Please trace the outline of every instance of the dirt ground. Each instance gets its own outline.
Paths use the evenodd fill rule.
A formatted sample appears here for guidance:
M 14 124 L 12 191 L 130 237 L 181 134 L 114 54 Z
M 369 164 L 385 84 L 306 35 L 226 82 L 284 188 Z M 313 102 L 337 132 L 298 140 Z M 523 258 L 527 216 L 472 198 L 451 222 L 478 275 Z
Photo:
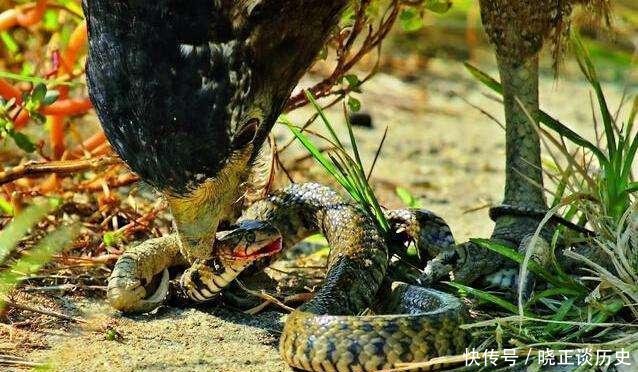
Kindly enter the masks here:
M 421 199 L 422 205 L 443 217 L 450 225 L 458 241 L 489 235 L 492 225 L 487 215 L 487 205 L 499 203 L 504 183 L 504 132 L 499 126 L 466 102 L 471 102 L 502 121 L 501 106 L 465 72 L 461 65 L 448 61 L 433 60 L 428 71 L 421 76 L 406 81 L 381 73 L 366 85 L 361 96 L 362 109 L 372 115 L 374 128 L 359 128 L 355 131 L 364 155 L 364 162 L 370 163 L 385 127 L 389 128 L 387 139 L 373 176 L 373 181 L 384 204 L 389 207 L 401 207 L 401 202 L 394 192 L 396 186 L 404 187 Z M 187 309 L 165 308 L 154 314 L 135 317 L 122 317 L 101 301 L 72 298 L 65 306 L 74 316 L 89 319 L 90 325 L 80 327 L 68 325 L 65 329 L 40 335 L 47 347 L 23 356 L 26 360 L 44 364 L 56 370 L 69 371 L 109 370 L 113 371 L 158 370 L 257 371 L 284 371 L 289 369 L 279 359 L 277 348 L 278 333 L 281 328 L 282 313 L 271 311 L 252 316 L 221 308 L 203 309 Z M 588 89 L 578 75 L 555 82 L 549 73 L 541 80 L 542 106 L 576 130 L 589 136 L 593 132 Z M 299 179 L 325 180 L 321 170 L 311 165 L 311 160 L 298 161 L 305 153 L 296 145 L 284 153 L 284 163 L 303 170 Z M 622 86 L 613 83 L 606 86 L 610 104 L 615 108 L 622 95 Z M 278 127 L 275 132 L 279 143 L 285 143 L 290 136 L 285 128 Z M 102 328 L 106 322 L 120 334 L 110 341 Z M 310 110 L 291 114 L 293 121 L 302 123 Z M 331 110 L 331 116 L 338 125 L 344 121 L 341 110 Z

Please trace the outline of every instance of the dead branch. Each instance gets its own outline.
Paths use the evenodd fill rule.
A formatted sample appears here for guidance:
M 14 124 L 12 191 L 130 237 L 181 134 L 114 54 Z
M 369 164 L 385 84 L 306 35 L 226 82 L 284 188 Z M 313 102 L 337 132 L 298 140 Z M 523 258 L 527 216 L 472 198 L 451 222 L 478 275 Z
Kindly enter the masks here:
M 61 161 L 39 162 L 29 162 L 0 172 L 0 185 L 11 182 L 24 177 L 35 177 L 50 174 L 68 174 L 91 170 L 96 170 L 111 165 L 123 164 L 119 158 L 115 157 L 99 157 L 89 159 Z

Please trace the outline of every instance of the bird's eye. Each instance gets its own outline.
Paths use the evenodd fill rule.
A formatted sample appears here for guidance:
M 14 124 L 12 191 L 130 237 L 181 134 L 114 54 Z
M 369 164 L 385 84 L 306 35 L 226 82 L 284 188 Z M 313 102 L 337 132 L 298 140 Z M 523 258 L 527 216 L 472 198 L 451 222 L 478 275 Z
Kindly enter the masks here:
M 238 149 L 242 148 L 251 143 L 254 138 L 256 134 L 259 123 L 259 119 L 253 118 L 246 122 L 234 137 L 232 141 L 232 146 L 234 149 Z

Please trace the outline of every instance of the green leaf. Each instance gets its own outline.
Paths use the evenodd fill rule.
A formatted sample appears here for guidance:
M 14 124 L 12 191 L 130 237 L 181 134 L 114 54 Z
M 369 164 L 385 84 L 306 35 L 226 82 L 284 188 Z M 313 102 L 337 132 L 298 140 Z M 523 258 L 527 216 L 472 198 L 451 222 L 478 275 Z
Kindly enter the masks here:
M 5 199 L 1 197 L 0 198 L 0 210 L 4 213 L 11 216 L 15 213 L 14 212 L 13 208 L 10 202 Z M 0 261 L 1 263 L 1 259 Z
M 35 108 L 38 108 L 42 103 L 45 97 L 47 90 L 47 89 L 46 85 L 42 83 L 39 83 L 34 86 L 30 96 L 30 100 L 35 106 Z
M 437 13 L 441 14 L 447 12 L 452 6 L 452 1 L 450 0 L 426 0 L 424 5 L 427 10 Z
M 32 112 L 30 113 L 31 119 L 32 119 L 39 124 L 43 124 L 47 122 L 46 117 L 38 112 Z
M 43 16 L 42 23 L 43 28 L 44 28 L 48 31 L 56 31 L 59 27 L 60 25 L 58 21 L 58 13 L 60 12 L 52 9 L 47 9 Z
M 344 25 L 349 25 L 353 24 L 356 17 L 356 15 L 355 8 L 351 5 L 350 5 L 346 7 L 346 9 L 342 12 L 341 16 L 340 23 Z
M 343 77 L 348 83 L 350 87 L 355 87 L 359 85 L 360 85 L 360 81 L 357 75 L 353 74 L 346 74 L 348 75 L 344 75 Z
M 401 13 L 399 17 L 400 24 L 403 30 L 407 32 L 414 32 L 420 30 L 423 26 L 423 22 L 421 14 L 413 8 L 405 8 Z
M 57 101 L 61 93 L 57 90 L 48 90 L 45 95 L 44 99 L 42 100 L 42 104 L 46 106 L 48 106 L 52 104 Z
M 4 31 L 3 31 L 1 32 L 0 33 L 0 38 L 9 52 L 13 55 L 14 55 L 19 52 L 19 46 L 13 37 L 8 32 Z
M 349 96 L 347 103 L 349 108 L 351 111 L 356 112 L 360 111 L 361 107 L 361 102 L 357 99 L 351 96 Z
M 347 74 L 342 77 L 342 81 L 344 79 L 347 81 L 349 89 L 354 92 L 361 93 L 361 89 L 360 87 L 362 83 L 358 76 L 354 74 Z
M 35 151 L 36 147 L 34 143 L 24 134 L 20 132 L 13 131 L 9 131 L 8 134 L 14 141 L 17 146 L 24 151 L 30 153 Z
M 110 231 L 105 233 L 104 232 L 102 240 L 105 246 L 107 246 L 112 247 L 117 245 L 123 241 L 124 235 L 122 231 Z

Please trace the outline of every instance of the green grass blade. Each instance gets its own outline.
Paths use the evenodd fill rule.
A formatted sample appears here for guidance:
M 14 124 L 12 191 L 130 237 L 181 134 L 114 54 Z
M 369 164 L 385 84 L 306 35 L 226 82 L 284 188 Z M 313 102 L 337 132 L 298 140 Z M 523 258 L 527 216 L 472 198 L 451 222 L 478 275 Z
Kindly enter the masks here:
M 581 295 L 581 292 L 568 288 L 553 287 L 542 291 L 536 294 L 529 300 L 527 304 L 528 306 L 537 302 L 542 299 L 551 298 L 555 296 L 561 295 L 568 296 L 577 296 Z
M 574 340 L 578 339 L 583 335 L 591 331 L 596 328 L 595 324 L 600 323 L 604 323 L 610 318 L 621 310 L 625 306 L 622 300 L 613 299 L 608 303 L 604 303 L 602 307 L 592 318 L 591 322 L 592 326 L 583 326 L 577 331 L 565 338 L 565 341 Z
M 53 87 L 62 85 L 67 86 L 73 86 L 80 85 L 83 83 L 73 82 L 67 82 L 57 79 L 51 80 L 37 77 L 33 76 L 25 76 L 5 71 L 0 70 L 0 78 L 2 78 L 19 81 L 29 82 L 35 84 L 41 83 L 46 84 Z
M 0 197 L 0 211 L 7 215 L 12 216 L 14 215 L 14 211 L 13 207 L 10 202 L 2 197 Z
M 395 189 L 395 193 L 404 204 L 406 207 L 411 208 L 418 208 L 420 207 L 420 203 L 418 198 L 413 195 L 410 191 L 402 187 L 396 187 Z
M 628 119 L 626 132 L 629 136 L 631 134 L 635 120 L 636 117 L 638 113 L 638 96 L 637 94 L 634 98 L 631 111 L 630 112 Z
M 593 143 L 587 140 L 542 110 L 539 110 L 539 122 L 543 124 L 561 136 L 565 137 L 575 144 L 588 149 L 598 158 L 601 163 L 609 162 L 607 156 Z
M 518 307 L 515 305 L 500 297 L 487 292 L 464 285 L 459 283 L 453 282 L 444 282 L 447 284 L 457 289 L 465 292 L 472 296 L 488 303 L 493 304 L 502 308 L 513 314 L 518 314 Z
M 29 207 L 15 217 L 12 222 L 0 231 L 0 263 L 4 262 L 4 261 L 20 240 L 24 238 L 28 231 L 40 220 L 54 209 L 54 203 L 44 203 L 42 204 L 34 205 Z
M 635 134 L 632 139 L 628 150 L 625 156 L 620 177 L 623 181 L 624 180 L 628 181 L 633 167 L 634 160 L 636 155 L 636 151 L 638 150 L 638 134 Z M 629 136 L 630 134 L 628 131 L 627 133 Z
M 332 175 L 341 183 L 341 176 L 338 171 L 338 170 L 320 150 L 313 144 L 311 140 L 295 127 L 292 125 L 288 125 L 289 128 L 295 136 L 307 150 L 311 153 L 312 157 L 316 160 Z
M 564 287 L 566 286 L 573 289 L 581 291 L 585 291 L 587 290 L 576 282 L 566 282 L 559 277 L 551 273 L 536 262 L 530 260 L 528 263 L 528 270 L 534 274 L 542 278 L 549 283 L 557 287 Z M 495 252 L 520 264 L 523 263 L 525 256 L 510 247 L 493 242 L 487 239 L 469 239 L 474 243 L 484 248 Z
M 346 185 L 344 186 L 353 199 L 359 203 L 365 204 L 366 199 L 361 189 L 361 187 L 356 177 L 353 173 L 351 162 L 345 159 L 344 158 L 345 154 L 339 152 L 335 152 L 335 153 L 328 155 L 335 166 L 339 171 Z
M 586 49 L 578 36 L 574 35 L 572 38 L 572 42 L 577 60 L 582 71 L 585 76 L 594 90 L 598 101 L 599 107 L 603 121 L 608 151 L 611 158 L 617 150 L 616 146 L 615 131 L 613 127 L 613 118 L 608 106 L 594 65 Z
M 551 319 L 556 321 L 560 321 L 564 319 L 566 315 L 567 315 L 574 305 L 575 299 L 573 298 L 569 298 L 562 303 L 560 307 L 552 317 Z M 564 324 L 556 323 L 551 323 L 545 326 L 545 332 L 552 334 L 565 328 Z M 572 325 L 568 325 L 569 328 L 573 327 Z
M 19 283 L 21 277 L 28 276 L 38 271 L 47 263 L 51 260 L 52 256 L 62 251 L 70 246 L 80 230 L 80 224 L 65 226 L 59 228 L 45 236 L 37 245 L 5 271 L 0 272 L 0 312 L 4 306 L 2 299 Z
M 543 124 L 565 138 L 578 145 L 586 148 L 593 152 L 601 162 L 605 162 L 607 158 L 595 144 L 587 140 L 557 120 L 547 113 L 541 110 L 538 113 L 539 122 Z M 502 95 L 503 93 L 502 85 L 498 81 L 482 71 L 468 63 L 465 63 L 465 66 L 474 77 L 485 85 L 485 86 Z
M 625 192 L 630 194 L 635 192 L 638 191 L 638 182 L 631 182 L 624 191 Z
M 305 94 L 308 99 L 321 118 L 324 124 L 329 131 L 334 141 L 338 146 L 338 147 L 343 149 L 344 147 L 327 117 L 323 108 L 319 105 L 314 96 L 309 90 L 304 90 Z
M 567 184 L 572 173 L 571 168 L 572 170 L 572 165 L 568 163 L 568 167 L 562 172 L 561 177 L 556 187 L 556 191 L 555 191 L 553 200 L 551 204 L 551 208 L 550 209 L 555 207 L 561 203 L 563 197 L 566 190 Z
M 503 90 L 502 86 L 499 81 L 498 81 L 476 67 L 465 61 L 464 65 L 467 70 L 479 81 L 485 85 L 485 86 L 502 95 L 503 94 Z

